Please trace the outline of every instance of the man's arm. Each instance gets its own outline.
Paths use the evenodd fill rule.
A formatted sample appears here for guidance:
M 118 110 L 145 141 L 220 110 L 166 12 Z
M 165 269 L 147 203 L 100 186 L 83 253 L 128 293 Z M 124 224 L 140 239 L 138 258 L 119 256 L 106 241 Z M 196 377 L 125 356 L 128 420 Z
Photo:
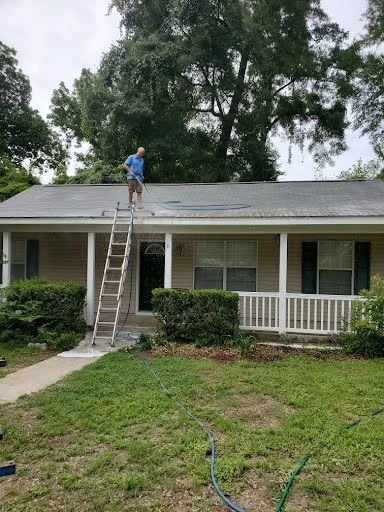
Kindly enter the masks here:
M 134 175 L 134 174 L 131 167 L 129 166 L 125 163 L 124 162 L 123 166 L 128 172 L 128 174 L 133 175 Z

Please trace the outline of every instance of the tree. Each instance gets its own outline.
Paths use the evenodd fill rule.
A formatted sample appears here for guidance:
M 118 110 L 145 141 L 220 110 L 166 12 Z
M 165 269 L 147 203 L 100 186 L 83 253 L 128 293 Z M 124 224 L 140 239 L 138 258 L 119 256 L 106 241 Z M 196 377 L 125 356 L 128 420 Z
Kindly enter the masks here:
M 125 155 L 128 140 L 132 147 L 140 144 L 148 146 L 149 178 L 170 181 L 224 181 L 235 178 L 243 180 L 274 180 L 280 173 L 276 163 L 278 155 L 272 141 L 276 134 L 285 132 L 292 142 L 302 145 L 307 141 L 318 159 L 341 152 L 345 147 L 346 103 L 354 91 L 350 80 L 359 63 L 358 44 L 345 49 L 346 34 L 321 11 L 320 0 L 125 0 L 113 0 L 110 5 L 120 12 L 125 36 L 105 55 L 98 71 L 93 74 L 85 69 L 71 92 L 62 84 L 53 96 L 52 119 L 55 124 L 78 139 L 89 141 L 97 158 L 115 166 Z
M 366 22 L 366 31 L 365 36 L 362 42 L 366 48 L 366 52 L 362 66 L 358 75 L 358 82 L 359 92 L 354 103 L 355 121 L 355 127 L 362 130 L 362 133 L 369 135 L 374 148 L 379 157 L 383 150 L 384 124 L 384 56 L 381 45 L 384 41 L 384 3 L 380 0 L 368 0 L 368 8 L 365 14 Z
M 365 180 L 384 179 L 384 167 L 383 163 L 380 164 L 379 160 L 371 160 L 365 163 L 363 163 L 362 159 L 359 159 L 357 163 L 349 169 L 347 171 L 343 171 L 338 175 L 337 179 L 342 180 Z
M 5 158 L 20 166 L 27 159 L 31 167 L 43 169 L 45 165 L 53 165 L 62 159 L 64 154 L 58 137 L 41 117 L 37 111 L 32 109 L 30 105 L 31 97 L 31 88 L 29 80 L 17 66 L 16 51 L 0 42 L 0 156 Z
M 3 157 L 0 157 L 0 202 L 4 201 L 34 185 L 39 184 L 39 180 L 30 173 L 21 167 L 18 167 L 9 160 Z

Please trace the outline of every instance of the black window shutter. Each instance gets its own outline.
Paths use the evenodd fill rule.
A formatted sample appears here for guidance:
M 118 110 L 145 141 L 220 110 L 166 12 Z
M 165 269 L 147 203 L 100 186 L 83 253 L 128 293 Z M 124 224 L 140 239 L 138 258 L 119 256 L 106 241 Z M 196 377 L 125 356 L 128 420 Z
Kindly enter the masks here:
M 302 293 L 315 294 L 317 293 L 317 254 L 318 246 L 317 242 L 302 242 Z
M 27 240 L 27 247 L 26 254 L 27 258 L 26 267 L 26 277 L 29 279 L 38 276 L 38 252 L 39 247 L 38 240 Z
M 371 250 L 371 246 L 370 242 L 355 242 L 355 265 L 354 288 L 354 292 L 356 295 L 363 289 L 370 289 L 370 268 Z

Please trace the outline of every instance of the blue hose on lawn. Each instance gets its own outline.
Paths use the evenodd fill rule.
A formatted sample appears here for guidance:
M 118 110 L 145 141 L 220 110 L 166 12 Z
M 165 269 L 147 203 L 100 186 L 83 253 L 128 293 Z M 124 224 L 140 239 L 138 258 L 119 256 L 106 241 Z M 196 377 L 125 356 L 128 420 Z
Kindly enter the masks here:
M 136 345 L 136 352 L 143 363 L 170 399 L 188 416 L 205 432 L 209 441 L 211 448 L 211 459 L 210 474 L 212 483 L 217 493 L 223 502 L 231 509 L 236 512 L 246 512 L 234 504 L 223 494 L 217 482 L 215 475 L 215 462 L 216 454 L 214 441 L 210 433 L 200 420 L 193 415 L 190 411 L 179 402 L 176 399 L 165 386 L 159 377 L 144 358 Z

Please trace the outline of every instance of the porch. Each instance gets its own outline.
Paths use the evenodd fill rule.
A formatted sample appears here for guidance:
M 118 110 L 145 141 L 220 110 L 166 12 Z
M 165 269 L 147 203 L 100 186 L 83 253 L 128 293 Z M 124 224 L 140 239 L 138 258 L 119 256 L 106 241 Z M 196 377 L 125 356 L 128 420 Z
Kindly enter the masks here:
M 132 268 L 124 294 L 121 316 L 126 319 L 129 310 L 129 325 L 148 327 L 154 325 L 154 319 L 149 307 L 152 287 L 191 289 L 214 287 L 236 291 L 240 296 L 239 310 L 241 330 L 282 333 L 325 335 L 330 333 L 350 330 L 354 306 L 360 298 L 357 294 L 326 293 L 327 288 L 334 291 L 349 290 L 353 292 L 369 284 L 370 275 L 384 275 L 384 238 L 382 234 L 365 234 L 355 235 L 275 233 L 271 234 L 189 234 L 156 232 L 158 233 L 137 233 L 131 264 Z M 79 281 L 87 285 L 87 300 L 85 316 L 88 325 L 93 325 L 108 244 L 109 235 L 107 226 L 103 232 L 74 233 L 68 232 L 3 232 L 2 243 L 5 257 L 2 267 L 2 287 L 13 278 L 39 276 L 51 279 Z M 327 244 L 318 251 L 315 244 Z M 339 249 L 342 255 L 337 262 Z

